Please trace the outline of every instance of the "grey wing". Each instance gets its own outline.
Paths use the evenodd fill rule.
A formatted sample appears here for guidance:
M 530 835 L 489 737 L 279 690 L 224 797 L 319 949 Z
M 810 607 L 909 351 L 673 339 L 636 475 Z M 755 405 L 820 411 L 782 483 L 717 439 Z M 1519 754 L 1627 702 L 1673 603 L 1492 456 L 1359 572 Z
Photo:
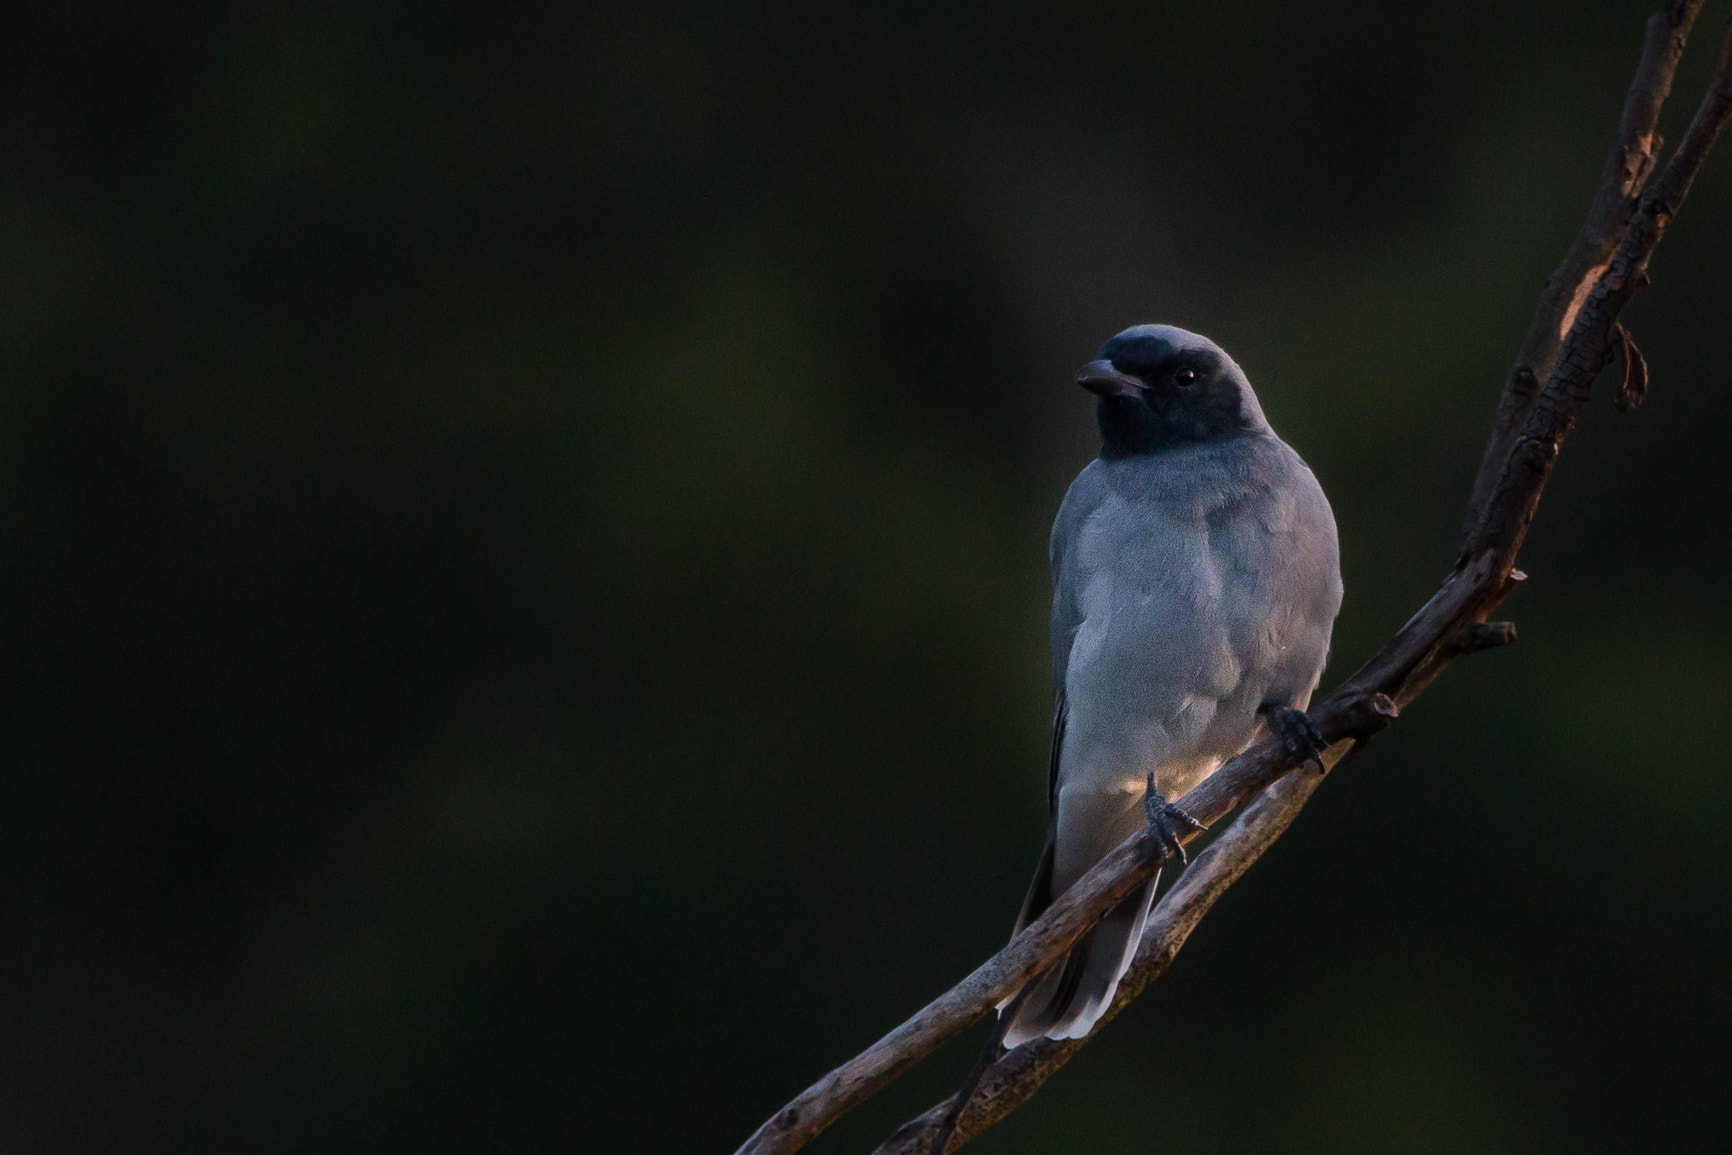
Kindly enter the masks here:
M 1077 564 L 1077 540 L 1087 519 L 1100 507 L 1107 491 L 1098 459 L 1082 470 L 1069 488 L 1054 523 L 1049 545 L 1053 592 L 1050 634 L 1054 699 L 1054 730 L 1049 766 L 1049 804 L 1056 814 L 1061 754 L 1069 712 L 1066 688 L 1070 657 L 1084 617 L 1080 575 Z
M 1075 568 L 1075 545 L 1084 521 L 1098 508 L 1107 490 L 1097 460 L 1084 469 L 1072 483 L 1056 517 L 1049 542 L 1049 554 L 1054 595 L 1051 619 L 1051 649 L 1055 698 L 1063 694 L 1071 650 L 1082 619 L 1080 580 Z
M 1237 520 L 1241 537 L 1232 551 L 1247 567 L 1249 581 L 1234 584 L 1240 608 L 1227 616 L 1233 624 L 1231 645 L 1248 670 L 1256 669 L 1265 685 L 1262 704 L 1304 706 L 1321 675 L 1342 593 L 1336 528 L 1330 507 L 1312 473 L 1291 449 L 1280 444 L 1281 453 L 1273 464 L 1279 476 L 1253 517 Z
M 1069 714 L 1065 683 L 1071 649 L 1082 617 L 1075 576 L 1070 566 L 1071 548 L 1084 519 L 1099 504 L 1103 491 L 1097 463 L 1090 463 L 1072 484 L 1055 520 L 1049 546 L 1054 596 L 1051 620 L 1051 646 L 1054 684 L 1054 717 L 1049 762 L 1049 824 L 1043 853 L 1015 925 L 1018 931 L 1040 915 L 1053 899 L 1051 891 L 1056 844 L 1058 796 L 1061 757 Z

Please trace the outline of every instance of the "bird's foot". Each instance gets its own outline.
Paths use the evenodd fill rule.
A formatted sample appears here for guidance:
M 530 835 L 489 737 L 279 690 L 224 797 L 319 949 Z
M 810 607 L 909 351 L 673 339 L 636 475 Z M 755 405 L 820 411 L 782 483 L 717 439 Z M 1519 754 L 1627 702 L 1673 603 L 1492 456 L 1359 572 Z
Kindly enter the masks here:
M 1148 830 L 1167 858 L 1177 857 L 1183 862 L 1188 862 L 1186 852 L 1180 840 L 1180 827 L 1190 831 L 1201 831 L 1207 828 L 1190 814 L 1167 800 L 1155 787 L 1154 778 L 1151 773 L 1148 777 L 1144 806 Z
M 1307 762 L 1315 762 L 1320 773 L 1325 773 L 1327 768 L 1323 760 L 1323 754 L 1327 746 L 1316 724 L 1306 712 L 1297 708 L 1282 706 L 1267 706 L 1263 711 L 1271 730 L 1281 738 L 1298 764 L 1303 765 Z

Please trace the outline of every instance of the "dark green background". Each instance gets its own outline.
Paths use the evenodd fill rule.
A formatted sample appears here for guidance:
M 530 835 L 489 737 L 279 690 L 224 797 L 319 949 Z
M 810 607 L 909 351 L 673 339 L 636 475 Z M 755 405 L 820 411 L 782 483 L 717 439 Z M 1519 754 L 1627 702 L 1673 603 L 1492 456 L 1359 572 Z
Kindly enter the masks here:
M 1652 0 L 1410 5 L 1256 3 L 543 5 L 112 3 L 10 6 L 0 22 L 0 710 L 0 1146 L 9 1151 L 727 1151 L 791 1094 L 917 1009 L 1003 942 L 1041 842 L 1048 714 L 1045 533 L 1068 480 L 1095 450 L 1091 407 L 1070 374 L 1123 325 L 1159 319 L 1208 332 L 1245 365 L 1276 428 L 1314 464 L 1340 520 L 1347 591 L 1331 678 L 1372 652 L 1442 576 L 1502 373 L 1597 178 Z M 1653 367 L 1654 395 L 1630 417 L 1599 396 L 1565 455 L 1522 564 L 1534 577 L 1506 606 L 1521 643 L 1460 665 L 1323 790 L 1291 834 L 1217 907 L 1167 977 L 981 1152 L 1595 1152 L 1709 1148 L 1729 1130 L 1728 626 L 1732 147 L 1711 160 L 1628 318 Z M 976 1047 L 973 1034 L 825 1136 L 816 1152 L 860 1151 L 955 1083 Z M 1680 135 L 1725 16 L 1706 15 L 1664 130 Z

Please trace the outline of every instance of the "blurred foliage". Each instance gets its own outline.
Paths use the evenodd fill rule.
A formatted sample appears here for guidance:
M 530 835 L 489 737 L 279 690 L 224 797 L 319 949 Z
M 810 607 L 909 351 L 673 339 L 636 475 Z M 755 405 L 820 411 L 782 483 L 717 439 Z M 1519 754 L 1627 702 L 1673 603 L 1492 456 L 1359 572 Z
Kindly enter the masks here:
M 0 20 L 0 617 L 7 803 L 0 815 L 0 1145 L 9 1151 L 727 1150 L 794 1091 L 889 1028 L 1002 944 L 1040 844 L 1047 716 L 1045 533 L 1066 483 L 1094 451 L 1091 407 L 1068 378 L 1114 330 L 1156 319 L 1208 332 L 1245 364 L 1276 427 L 1315 465 L 1341 521 L 1348 600 L 1336 634 L 1337 677 L 1401 623 L 1446 568 L 1493 399 L 1538 291 L 1586 207 L 1653 2 L 1016 4 L 168 5 L 112 1 L 11 7 Z M 1283 843 L 1224 900 L 1161 984 L 979 1151 L 1575 1152 L 1708 1147 L 1728 1130 L 1729 786 L 1722 733 L 1727 674 L 1732 155 L 1714 156 L 1629 318 L 1654 370 L 1653 398 L 1628 418 L 1599 398 L 1566 454 L 1523 562 L 1534 578 L 1507 605 L 1522 642 L 1461 665 L 1328 786 Z M 955 1084 L 972 1041 L 914 1073 L 813 1148 L 858 1151 Z M 1678 136 L 1713 51 L 1696 44 L 1664 127 Z

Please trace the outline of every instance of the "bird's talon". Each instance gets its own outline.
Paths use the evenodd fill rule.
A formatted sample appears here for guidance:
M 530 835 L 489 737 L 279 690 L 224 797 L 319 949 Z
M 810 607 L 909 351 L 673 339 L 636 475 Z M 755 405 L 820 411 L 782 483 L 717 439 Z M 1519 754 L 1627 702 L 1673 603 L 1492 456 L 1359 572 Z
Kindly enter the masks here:
M 1149 833 L 1162 848 L 1166 858 L 1178 857 L 1182 863 L 1188 863 L 1188 856 L 1179 836 L 1180 826 L 1192 831 L 1201 831 L 1207 828 L 1193 816 L 1167 800 L 1156 788 L 1152 773 L 1148 778 L 1144 802 L 1145 814 Z
M 1319 729 L 1307 712 L 1291 707 L 1271 706 L 1265 708 L 1264 712 L 1271 729 L 1280 736 L 1297 763 L 1315 762 L 1320 774 L 1328 770 L 1323 758 L 1327 745 Z

